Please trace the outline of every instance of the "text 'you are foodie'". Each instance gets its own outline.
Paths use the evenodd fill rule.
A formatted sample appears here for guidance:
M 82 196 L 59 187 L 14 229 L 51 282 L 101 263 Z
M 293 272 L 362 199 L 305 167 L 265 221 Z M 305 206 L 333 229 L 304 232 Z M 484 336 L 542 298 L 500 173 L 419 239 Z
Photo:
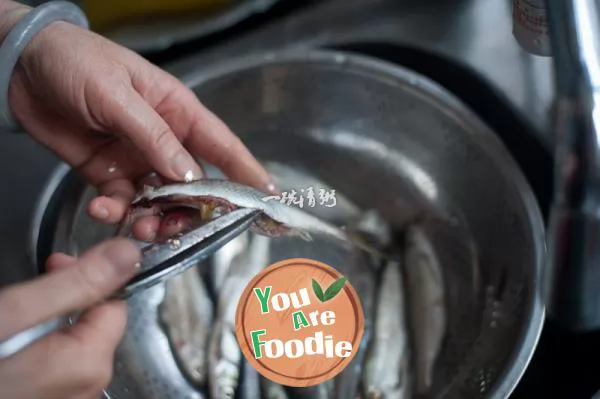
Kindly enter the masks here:
M 333 378 L 347 366 L 354 356 L 362 338 L 364 327 L 364 318 L 359 298 L 348 280 L 332 267 L 312 259 L 296 258 L 279 262 L 265 269 L 250 282 L 243 294 L 237 309 L 236 322 L 236 335 L 243 352 L 247 359 L 264 377 L 283 385 L 302 387 L 316 385 Z

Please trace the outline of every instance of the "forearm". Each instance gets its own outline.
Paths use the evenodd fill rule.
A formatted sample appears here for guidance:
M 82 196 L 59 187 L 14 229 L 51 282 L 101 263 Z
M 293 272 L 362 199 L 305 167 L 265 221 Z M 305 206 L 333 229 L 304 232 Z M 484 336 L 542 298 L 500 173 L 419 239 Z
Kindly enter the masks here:
M 31 7 L 25 5 L 14 1 L 8 0 L 0 0 L 0 44 L 8 34 L 13 27 L 31 8 Z

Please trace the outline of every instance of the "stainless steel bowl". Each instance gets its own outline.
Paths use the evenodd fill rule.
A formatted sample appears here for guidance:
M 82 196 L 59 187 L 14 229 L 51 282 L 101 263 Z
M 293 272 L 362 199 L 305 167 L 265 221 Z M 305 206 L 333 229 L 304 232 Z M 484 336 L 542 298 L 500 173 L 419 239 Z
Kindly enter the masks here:
M 537 292 L 545 253 L 543 220 L 529 185 L 502 143 L 486 125 L 451 94 L 433 82 L 409 70 L 361 56 L 321 51 L 293 52 L 262 54 L 226 62 L 182 77 L 206 106 L 223 118 L 264 163 L 274 162 L 328 184 L 360 209 L 375 209 L 395 228 L 401 229 L 408 220 L 424 210 L 443 222 L 426 225 L 443 264 L 448 293 L 449 328 L 436 367 L 431 397 L 458 398 L 506 398 L 520 379 L 536 347 L 545 314 Z M 114 379 L 106 394 L 113 398 L 197 397 L 177 367 L 165 336 L 156 325 L 156 309 L 165 288 L 160 286 L 129 300 L 129 319 L 126 335 L 117 353 Z M 62 226 L 50 245 L 53 250 L 63 250 L 64 234 L 72 230 L 85 247 L 111 233 L 90 227 L 80 205 L 58 209 Z M 94 193 L 90 188 L 81 196 L 82 182 L 74 184 L 79 204 Z

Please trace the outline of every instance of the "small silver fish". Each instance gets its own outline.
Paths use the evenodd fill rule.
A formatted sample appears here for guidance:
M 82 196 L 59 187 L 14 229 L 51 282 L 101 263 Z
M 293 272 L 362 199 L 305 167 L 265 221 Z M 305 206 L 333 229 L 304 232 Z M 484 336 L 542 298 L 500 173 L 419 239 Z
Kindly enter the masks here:
M 363 336 L 359 347 L 355 356 L 350 363 L 334 380 L 335 387 L 333 397 L 336 399 L 343 399 L 352 398 L 359 390 L 360 378 L 363 372 L 366 355 L 371 340 L 373 325 L 373 317 L 376 308 L 375 304 L 376 298 L 376 284 L 374 271 L 377 270 L 377 263 L 374 257 L 362 251 L 355 250 L 344 271 L 344 273 L 352 284 L 360 299 L 363 310 L 365 323 Z
M 211 398 L 216 399 L 229 399 L 234 398 L 239 382 L 242 354 L 235 333 L 235 319 L 238 302 L 249 281 L 261 270 L 268 265 L 270 249 L 270 238 L 259 235 L 253 235 L 247 250 L 243 256 L 238 257 L 231 267 L 220 292 L 217 308 L 217 315 L 214 329 L 211 336 L 209 354 L 209 383 Z
M 288 394 L 283 386 L 278 384 L 263 377 L 262 376 L 260 380 L 261 388 L 261 393 L 262 399 L 290 399 Z
M 211 287 L 214 292 L 220 292 L 223 284 L 232 264 L 237 257 L 241 256 L 247 246 L 249 233 L 244 231 L 242 234 L 227 243 L 212 256 L 210 260 L 210 275 Z
M 207 354 L 209 337 L 213 316 L 213 306 L 205 286 L 198 273 L 197 268 L 192 268 L 168 280 L 165 284 L 165 296 L 158 309 L 160 322 L 168 337 L 175 357 L 181 368 L 196 386 L 202 385 L 206 382 L 207 370 Z
M 364 396 L 368 399 L 402 399 L 410 397 L 409 386 L 410 386 L 407 365 L 410 361 L 408 336 L 406 330 L 404 290 L 399 262 L 389 262 L 384 269 L 377 304 L 373 339 L 369 347 L 363 380 Z
M 289 206 L 256 189 L 229 180 L 215 179 L 202 179 L 193 182 L 170 184 L 159 187 L 145 186 L 132 202 L 130 207 L 118 230 L 118 235 L 123 236 L 130 235 L 133 224 L 142 217 L 162 214 L 174 208 L 190 208 L 198 210 L 201 215 L 201 220 L 206 221 L 240 208 L 259 209 L 263 214 L 253 224 L 250 229 L 254 233 L 271 237 L 292 236 L 298 236 L 307 241 L 312 241 L 312 234 L 318 234 L 335 239 L 347 246 L 354 245 L 368 252 L 373 253 L 385 258 L 386 256 L 367 242 L 345 232 L 343 228 L 339 228 L 295 206 Z
M 432 383 L 433 368 L 445 335 L 446 325 L 445 289 L 442 269 L 432 244 L 423 229 L 416 225 L 408 227 L 406 235 L 405 260 L 404 264 L 406 273 L 411 336 L 414 343 L 415 361 L 415 378 L 417 392 L 421 394 L 427 392 Z
M 210 395 L 212 399 L 230 399 L 234 398 L 238 386 L 240 375 L 240 367 L 242 356 L 233 327 L 223 320 L 218 320 L 215 324 L 212 334 L 209 351 L 209 355 Z
M 360 381 L 364 368 L 365 361 L 371 339 L 372 331 L 372 327 L 365 325 L 365 327 L 360 345 L 355 356 L 345 369 L 334 379 L 334 384 L 333 399 L 341 399 L 359 397 L 361 393 L 360 390 Z
M 158 309 L 165 298 L 165 284 L 158 284 L 130 297 L 127 301 L 129 312 L 127 319 L 127 327 L 121 342 L 116 349 L 114 364 L 116 374 L 107 390 L 107 397 L 116 398 L 126 391 L 130 398 L 159 399 L 173 398 L 204 399 L 208 397 L 197 387 L 192 384 L 190 378 L 185 375 L 181 365 L 177 360 L 163 326 L 156 322 L 160 320 Z
M 169 184 L 159 187 L 145 186 L 143 190 L 132 202 L 132 206 L 145 204 L 158 206 L 157 211 L 165 209 L 171 206 L 185 206 L 199 209 L 206 214 L 207 219 L 215 213 L 222 214 L 240 208 L 260 209 L 265 215 L 259 218 L 252 230 L 256 233 L 269 236 L 298 235 L 310 241 L 310 232 L 325 234 L 344 241 L 349 240 L 342 230 L 325 222 L 295 206 L 289 206 L 274 199 L 269 200 L 269 195 L 251 187 L 228 180 L 214 179 L 203 179 L 188 183 Z

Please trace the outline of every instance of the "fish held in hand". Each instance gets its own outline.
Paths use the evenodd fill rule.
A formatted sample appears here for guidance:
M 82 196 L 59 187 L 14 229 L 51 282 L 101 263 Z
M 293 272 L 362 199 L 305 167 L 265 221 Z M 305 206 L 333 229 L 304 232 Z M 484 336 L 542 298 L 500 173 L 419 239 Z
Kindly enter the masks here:
M 131 225 L 140 217 L 160 214 L 174 208 L 193 208 L 200 212 L 203 220 L 207 221 L 240 208 L 258 209 L 263 212 L 250 229 L 255 233 L 272 237 L 291 235 L 299 236 L 310 241 L 310 233 L 320 233 L 346 241 L 347 237 L 343 231 L 298 208 L 277 202 L 265 200 L 269 195 L 254 188 L 227 180 L 217 179 L 203 179 L 188 183 L 169 184 L 159 187 L 145 186 L 143 190 L 133 201 L 130 211 L 123 222 L 123 226 Z
M 290 206 L 277 201 L 268 201 L 268 195 L 254 188 L 228 180 L 220 179 L 201 179 L 194 182 L 170 184 L 159 187 L 145 186 L 141 193 L 136 196 L 131 205 L 129 210 L 120 227 L 120 235 L 127 235 L 136 221 L 145 216 L 162 215 L 166 213 L 187 208 L 194 209 L 201 215 L 200 219 L 205 222 L 238 209 L 243 208 L 260 210 L 262 213 L 251 226 L 250 230 L 254 233 L 271 237 L 292 236 L 298 236 L 308 241 L 312 241 L 311 234 L 318 234 L 335 239 L 345 244 L 352 244 L 368 252 L 384 257 L 375 247 L 340 228 L 329 223 L 295 206 Z
M 445 289 L 442 269 L 437 255 L 432 244 L 423 229 L 417 225 L 409 227 L 406 233 L 405 252 L 405 260 L 404 264 L 406 273 L 410 324 L 414 344 L 415 358 L 415 377 L 417 393 L 423 394 L 428 391 L 432 383 L 433 368 L 445 335 L 446 327 Z

